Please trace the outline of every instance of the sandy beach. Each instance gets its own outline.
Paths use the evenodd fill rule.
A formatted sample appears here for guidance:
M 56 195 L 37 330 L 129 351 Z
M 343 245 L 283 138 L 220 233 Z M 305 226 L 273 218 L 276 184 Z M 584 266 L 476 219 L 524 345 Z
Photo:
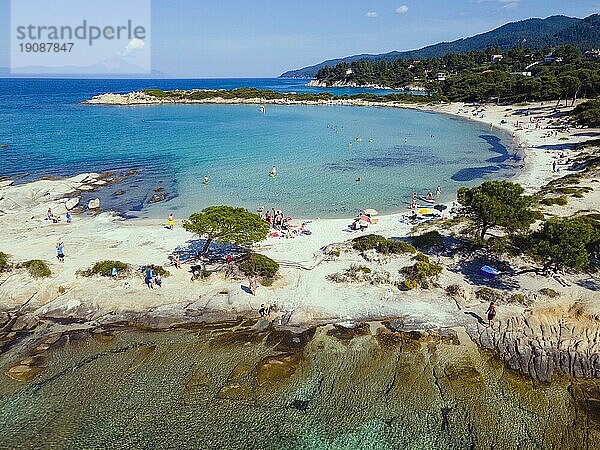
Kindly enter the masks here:
M 346 242 L 364 232 L 396 238 L 410 236 L 412 226 L 401 222 L 402 213 L 380 216 L 379 223 L 364 231 L 348 232 L 351 219 L 314 219 L 306 225 L 312 234 L 291 239 L 270 237 L 255 248 L 281 264 L 280 275 L 271 286 L 260 286 L 255 297 L 246 292 L 247 280 L 226 278 L 222 270 L 225 261 L 217 261 L 207 267 L 215 271 L 208 280 L 192 282 L 189 263 L 178 269 L 169 265 L 169 255 L 176 252 L 184 257 L 197 252 L 202 242 L 181 227 L 183 217 L 176 217 L 174 231 L 166 228 L 169 211 L 165 209 L 164 220 L 137 219 L 125 220 L 111 211 L 92 212 L 84 205 L 71 211 L 73 222 L 65 223 L 66 202 L 84 190 L 101 189 L 100 174 L 83 174 L 62 180 L 42 180 L 17 185 L 5 180 L 0 186 L 0 221 L 4 234 L 2 250 L 16 262 L 37 258 L 49 261 L 53 276 L 42 280 L 33 279 L 24 268 L 0 275 L 0 310 L 19 321 L 17 328 L 30 329 L 41 321 L 70 319 L 91 326 L 120 322 L 162 328 L 178 324 L 218 321 L 238 317 L 256 317 L 261 304 L 273 304 L 277 308 L 271 319 L 277 325 L 292 327 L 370 320 L 396 319 L 408 329 L 466 328 L 476 338 L 489 331 L 473 317 L 483 317 L 488 304 L 475 293 L 483 286 L 473 280 L 461 259 L 450 254 L 431 255 L 432 259 L 445 267 L 435 288 L 404 292 L 387 283 L 333 283 L 326 276 L 348 269 L 352 265 L 368 265 L 374 275 L 394 278 L 401 267 L 411 264 L 410 256 L 387 258 L 372 255 L 367 261 Z M 515 145 L 526 158 L 516 179 L 532 193 L 554 178 L 567 174 L 568 162 L 575 155 L 569 146 L 590 138 L 598 130 L 566 130 L 556 122 L 554 104 L 509 106 L 451 104 L 422 106 L 398 105 L 480 121 L 513 135 Z M 600 312 L 594 302 L 600 298 L 596 277 L 589 274 L 568 274 L 569 286 L 563 286 L 554 280 L 531 271 L 512 276 L 500 289 L 512 295 L 519 294 L 527 301 L 502 304 L 499 309 L 499 331 L 513 318 L 543 310 L 547 320 L 562 320 L 573 304 L 584 305 L 588 315 Z M 144 285 L 142 272 L 123 278 L 82 277 L 78 272 L 101 260 L 120 260 L 135 268 L 149 264 L 164 265 L 170 272 L 162 288 L 150 289 Z M 578 207 L 600 213 L 600 191 L 594 190 L 579 201 Z M 65 261 L 61 263 L 55 258 L 55 244 L 64 241 Z M 44 220 L 48 208 L 63 218 L 58 224 Z M 456 299 L 446 293 L 447 286 L 460 286 L 462 294 Z M 539 294 L 544 287 L 556 291 L 559 297 L 551 299 Z M 551 165 L 556 157 L 559 161 L 560 173 L 553 173 Z M 339 249 L 339 256 L 332 256 L 331 248 Z M 529 120 L 539 116 L 538 126 Z M 525 271 L 533 266 L 514 267 Z M 590 345 L 600 345 L 595 339 Z

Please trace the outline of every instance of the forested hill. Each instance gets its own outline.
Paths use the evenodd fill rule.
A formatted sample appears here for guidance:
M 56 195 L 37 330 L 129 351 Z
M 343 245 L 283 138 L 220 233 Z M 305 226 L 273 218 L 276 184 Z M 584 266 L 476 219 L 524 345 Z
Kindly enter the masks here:
M 316 65 L 286 72 L 280 77 L 297 78 L 314 78 L 319 70 L 325 66 L 333 67 L 342 62 L 351 62 L 363 60 L 372 61 L 381 60 L 390 62 L 399 59 L 417 59 L 440 58 L 449 53 L 459 53 L 490 48 L 498 48 L 502 50 L 507 50 L 523 43 L 530 49 L 535 50 L 567 44 L 573 44 L 581 50 L 600 48 L 600 15 L 596 14 L 583 19 L 560 16 L 552 16 L 545 19 L 532 18 L 522 21 L 509 23 L 491 31 L 474 36 L 450 42 L 443 42 L 416 50 L 373 55 L 367 54 L 357 55 L 326 61 Z

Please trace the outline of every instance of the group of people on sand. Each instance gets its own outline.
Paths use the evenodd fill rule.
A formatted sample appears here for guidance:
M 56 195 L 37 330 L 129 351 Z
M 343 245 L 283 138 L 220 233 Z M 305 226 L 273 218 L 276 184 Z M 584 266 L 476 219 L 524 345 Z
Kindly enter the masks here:
M 51 221 L 53 223 L 57 223 L 61 221 L 61 217 L 62 216 L 53 214 L 51 208 L 48 208 L 47 213 L 45 220 Z M 65 218 L 67 223 L 71 223 L 72 219 L 70 212 L 67 212 Z
M 151 264 L 145 267 L 145 283 L 149 288 L 154 289 L 155 286 L 162 287 L 162 278 L 160 274 L 156 270 L 155 265 Z
M 427 202 L 432 202 L 439 201 L 441 194 L 441 186 L 438 185 L 436 189 L 435 194 L 429 190 L 425 197 L 421 198 Z M 413 192 L 409 206 L 409 209 L 415 209 L 419 208 L 418 202 L 419 198 L 417 192 Z
M 281 237 L 292 238 L 301 235 L 308 235 L 312 233 L 306 228 L 307 221 L 303 223 L 299 226 L 291 224 L 292 218 L 284 214 L 281 210 L 274 208 L 265 212 L 265 208 L 261 207 L 257 209 L 259 216 L 268 223 L 271 230 L 272 230 L 271 237 Z
M 287 226 L 287 222 L 292 219 L 290 217 L 286 217 L 282 211 L 272 207 L 272 210 L 264 212 L 264 207 L 260 207 L 258 210 L 259 215 L 269 224 L 271 229 L 280 230 Z

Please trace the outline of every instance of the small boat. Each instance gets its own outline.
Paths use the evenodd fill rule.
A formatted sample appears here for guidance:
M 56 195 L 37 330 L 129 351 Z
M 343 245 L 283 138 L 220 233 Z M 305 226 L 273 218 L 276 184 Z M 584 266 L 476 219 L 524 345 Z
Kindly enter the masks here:
M 429 204 L 434 204 L 437 202 L 434 199 L 421 196 L 419 196 L 419 199 Z
M 3 148 L 8 148 L 9 146 L 9 144 L 8 143 L 4 143 L 0 146 Z

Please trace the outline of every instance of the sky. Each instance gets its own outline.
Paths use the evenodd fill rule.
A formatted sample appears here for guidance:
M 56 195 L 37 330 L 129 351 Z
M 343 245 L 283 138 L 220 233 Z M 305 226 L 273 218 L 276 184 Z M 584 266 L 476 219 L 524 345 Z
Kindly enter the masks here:
M 600 11 L 600 0 L 294 0 L 151 0 L 151 44 L 152 68 L 168 77 L 192 78 L 263 77 L 277 76 L 287 70 L 311 65 L 329 59 L 362 53 L 378 53 L 408 50 L 443 41 L 449 41 L 485 32 L 509 22 L 535 17 L 546 17 L 559 14 L 582 18 Z M 10 0 L 0 0 L 0 68 L 9 66 L 10 16 Z

